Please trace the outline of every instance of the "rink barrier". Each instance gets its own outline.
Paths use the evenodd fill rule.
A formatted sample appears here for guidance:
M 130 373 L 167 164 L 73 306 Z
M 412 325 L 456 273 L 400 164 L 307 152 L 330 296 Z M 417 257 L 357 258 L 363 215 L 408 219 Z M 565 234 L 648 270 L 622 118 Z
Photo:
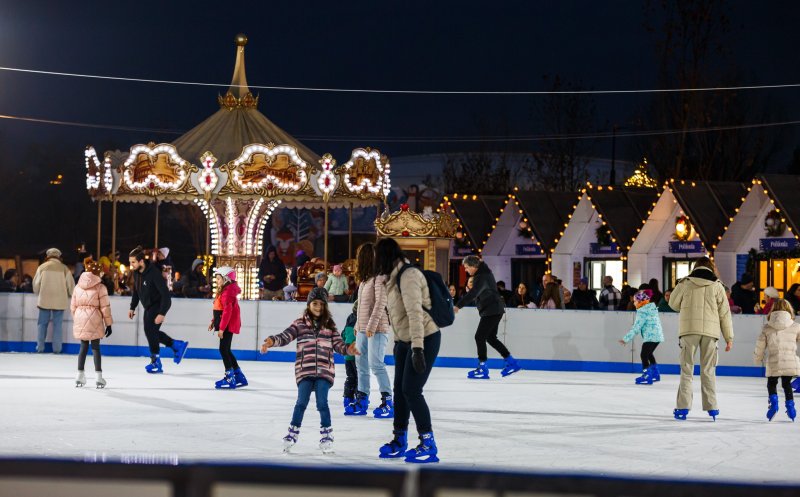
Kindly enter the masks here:
M 614 477 L 586 474 L 555 474 L 528 472 L 509 472 L 481 469 L 473 470 L 443 469 L 437 465 L 412 467 L 399 461 L 388 461 L 393 469 L 383 469 L 341 466 L 318 467 L 268 464 L 184 464 L 146 461 L 160 459 L 158 455 L 130 454 L 114 462 L 97 462 L 97 456 L 88 457 L 86 462 L 81 461 L 7 458 L 0 460 L 0 496 L 26 497 L 44 495 L 95 497 L 110 495 L 147 495 L 151 497 L 224 497 L 228 495 L 278 495 L 289 491 L 293 497 L 320 497 L 345 495 L 406 497 L 475 496 L 481 495 L 531 497 L 623 497 L 796 497 L 800 491 L 800 486 L 744 483 Z
M 525 370 L 636 373 L 640 371 L 639 350 L 640 343 L 636 340 L 624 348 L 616 342 L 630 329 L 636 314 L 632 312 L 508 309 L 499 327 L 499 336 Z M 241 305 L 242 331 L 233 340 L 234 352 L 240 360 L 287 362 L 295 360 L 295 345 L 272 349 L 264 356 L 257 351 L 264 338 L 281 332 L 304 311 L 305 304 L 296 302 L 242 301 Z M 199 299 L 174 299 L 163 328 L 171 337 L 191 342 L 186 358 L 219 360 L 219 339 L 207 330 L 211 314 L 211 301 Z M 0 294 L 0 352 L 34 352 L 37 333 L 36 296 L 28 294 Z M 753 365 L 752 354 L 756 339 L 765 320 L 763 316 L 738 316 L 733 317 L 736 336 L 733 350 L 728 353 L 720 351 L 717 374 L 722 376 L 764 377 L 764 368 Z M 476 308 L 463 308 L 454 324 L 442 330 L 442 340 L 437 366 L 471 369 L 477 365 L 474 335 L 479 319 Z M 141 319 L 141 306 L 133 321 L 127 319 L 130 298 L 111 297 L 112 314 L 115 318 L 112 336 L 102 340 L 103 355 L 147 357 L 149 353 Z M 662 374 L 679 374 L 679 351 L 677 334 L 678 314 L 664 312 L 661 316 L 665 339 L 655 352 Z M 76 354 L 79 346 L 71 333 L 71 317 L 65 312 L 63 353 Z M 344 323 L 352 308 L 350 304 L 331 303 L 330 307 L 336 323 Z M 489 346 L 489 368 L 503 368 L 502 358 Z M 162 349 L 164 357 L 171 357 L 171 351 Z M 387 355 L 387 364 L 393 364 L 392 356 Z M 52 351 L 49 341 L 45 351 Z

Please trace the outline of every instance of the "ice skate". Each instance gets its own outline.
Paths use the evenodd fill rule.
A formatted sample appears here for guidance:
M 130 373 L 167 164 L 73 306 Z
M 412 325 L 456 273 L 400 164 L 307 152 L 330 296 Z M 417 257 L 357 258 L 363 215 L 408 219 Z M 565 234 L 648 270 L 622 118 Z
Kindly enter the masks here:
M 106 384 L 107 384 L 105 379 L 103 378 L 102 373 L 101 371 L 97 371 L 96 374 L 96 387 L 97 389 L 101 389 L 105 388 Z
M 407 450 L 407 431 L 403 430 L 393 430 L 394 439 L 388 443 L 383 445 L 379 450 L 379 458 L 395 458 L 404 457 Z
M 332 427 L 322 427 L 320 430 L 321 437 L 319 446 L 323 454 L 334 454 L 333 443 L 334 440 L 332 432 Z
M 467 375 L 468 379 L 489 379 L 489 371 L 484 362 L 481 362 L 476 369 L 468 372 Z
M 678 420 L 686 420 L 689 412 L 689 409 L 674 409 L 673 414 L 675 419 Z
M 78 388 L 82 387 L 86 384 L 86 380 L 84 371 L 83 370 L 79 370 L 75 381 L 75 387 Z
M 660 377 L 660 372 L 657 364 L 652 364 L 650 367 L 651 371 L 651 375 L 653 382 L 659 382 L 661 378 Z
M 785 402 L 786 412 L 787 416 L 790 418 L 792 422 L 794 422 L 796 417 L 796 410 L 794 400 L 788 400 Z
M 652 373 L 652 366 L 644 370 L 643 371 L 641 376 L 635 379 L 635 384 L 642 385 L 640 384 L 652 385 L 654 379 Z
M 767 420 L 771 421 L 779 409 L 779 403 L 777 394 L 770 394 L 768 401 L 768 409 L 766 414 Z
M 420 443 L 416 448 L 408 450 L 405 454 L 405 462 L 414 463 L 430 463 L 439 462 L 438 454 L 438 450 L 435 443 L 434 437 L 432 432 L 419 434 Z
M 707 411 L 710 417 L 712 417 L 713 421 L 716 421 L 716 417 L 719 416 L 719 410 L 717 409 L 713 409 Z
M 358 392 L 356 400 L 351 404 L 345 408 L 345 415 L 350 416 L 361 416 L 366 415 L 369 405 L 369 399 L 366 393 L 362 392 Z
M 226 370 L 225 377 L 215 383 L 215 389 L 233 389 L 237 388 L 235 378 L 235 374 L 233 369 Z
M 382 403 L 377 408 L 373 410 L 373 417 L 381 419 L 388 419 L 394 417 L 394 411 L 392 397 L 389 393 L 382 393 Z
M 159 356 L 155 356 L 151 358 L 151 363 L 145 366 L 146 373 L 155 374 L 163 373 L 163 369 L 161 361 Z
M 234 368 L 234 375 L 235 385 L 237 388 L 246 386 L 249 384 L 247 379 L 240 368 Z
M 283 453 L 289 453 L 293 447 L 297 442 L 300 427 L 291 425 L 290 424 L 287 435 L 283 439 Z
M 174 357 L 173 359 L 176 364 L 179 364 L 182 360 L 185 354 L 188 347 L 189 341 L 174 340 L 173 343 L 172 348 L 174 352 Z
M 501 373 L 502 378 L 510 375 L 521 370 L 521 368 L 517 360 L 513 358 L 510 354 L 505 360 L 505 366 L 502 370 Z
M 794 390 L 794 392 L 799 393 L 800 393 L 800 377 L 798 378 L 797 378 L 791 382 L 791 386 Z

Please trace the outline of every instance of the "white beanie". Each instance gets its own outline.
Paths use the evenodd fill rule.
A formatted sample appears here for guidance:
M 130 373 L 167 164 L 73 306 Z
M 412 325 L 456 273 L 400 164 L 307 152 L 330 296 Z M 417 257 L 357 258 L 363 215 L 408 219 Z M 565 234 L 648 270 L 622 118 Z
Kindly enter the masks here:
M 774 299 L 776 299 L 780 298 L 779 293 L 777 289 L 771 286 L 764 288 L 764 293 L 766 297 Z
M 46 252 L 46 257 L 53 257 L 58 258 L 62 256 L 62 252 L 59 249 L 55 248 L 49 248 Z
M 164 258 L 168 257 L 170 250 L 168 247 L 162 247 L 164 248 L 159 248 L 158 250 Z

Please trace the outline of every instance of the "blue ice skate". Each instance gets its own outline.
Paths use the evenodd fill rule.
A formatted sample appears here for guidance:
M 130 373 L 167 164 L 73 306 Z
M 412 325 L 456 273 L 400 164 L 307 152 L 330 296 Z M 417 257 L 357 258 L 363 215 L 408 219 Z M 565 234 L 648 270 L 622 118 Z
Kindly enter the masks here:
M 419 434 L 420 443 L 416 448 L 408 450 L 405 454 L 405 462 L 414 463 L 430 463 L 439 462 L 439 458 L 437 456 L 438 451 L 436 446 L 434 437 L 432 432 Z
M 717 409 L 713 409 L 707 411 L 710 417 L 712 417 L 713 421 L 716 421 L 716 417 L 719 416 L 719 410 Z
M 800 393 L 800 377 L 792 381 L 791 384 L 792 387 L 796 393 Z
M 657 364 L 652 364 L 650 367 L 651 371 L 651 375 L 653 380 L 653 382 L 659 382 L 661 378 L 660 377 L 660 372 Z
M 796 410 L 794 400 L 787 400 L 785 403 L 787 416 L 794 422 L 796 417 Z
M 146 373 L 154 374 L 163 373 L 163 369 L 162 364 L 160 360 L 160 356 L 157 355 L 151 358 L 151 363 L 145 366 Z
M 382 402 L 380 406 L 373 410 L 373 417 L 381 419 L 388 419 L 394 417 L 394 413 L 392 397 L 389 393 L 382 393 Z
M 393 430 L 394 439 L 388 443 L 383 445 L 379 450 L 379 458 L 397 458 L 404 457 L 407 450 L 407 430 Z
M 188 345 L 188 341 L 174 340 L 173 343 L 172 348 L 174 352 L 174 356 L 173 359 L 176 364 L 179 364 L 182 360 L 186 352 Z
M 235 384 L 237 388 L 246 386 L 249 384 L 246 377 L 243 373 L 240 368 L 234 368 L 234 374 Z
M 351 404 L 345 408 L 345 415 L 350 416 L 361 416 L 366 415 L 369 405 L 369 400 L 367 394 L 363 392 L 358 392 L 356 400 Z
M 771 421 L 779 409 L 779 403 L 777 394 L 770 394 L 768 402 L 768 410 L 766 414 L 767 420 Z
M 343 407 L 345 408 L 345 412 L 348 412 L 346 411 L 348 407 L 349 406 L 355 402 L 355 399 L 351 397 L 343 397 Z
M 674 409 L 673 413 L 676 420 L 686 420 L 689 412 L 689 409 Z
M 635 384 L 642 385 L 640 384 L 652 385 L 654 381 L 654 378 L 652 370 L 653 366 L 651 366 L 646 369 L 644 369 L 641 376 L 635 379 Z
M 233 369 L 226 370 L 225 377 L 215 383 L 215 389 L 235 389 L 236 387 L 235 374 Z
M 481 362 L 476 369 L 468 372 L 467 375 L 468 379 L 490 379 L 489 375 L 489 371 L 487 367 L 484 362 Z
M 502 378 L 510 375 L 521 370 L 518 361 L 510 355 L 505 359 L 505 367 L 502 369 L 501 374 Z

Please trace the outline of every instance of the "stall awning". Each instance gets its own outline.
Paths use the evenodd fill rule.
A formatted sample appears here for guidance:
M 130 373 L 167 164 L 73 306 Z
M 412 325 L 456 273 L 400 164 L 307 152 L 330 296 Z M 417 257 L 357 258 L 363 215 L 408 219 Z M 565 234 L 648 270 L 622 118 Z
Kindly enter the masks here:
M 706 248 L 712 250 L 721 238 L 737 209 L 742 203 L 741 199 L 747 195 L 747 189 L 745 183 L 731 182 L 682 182 L 674 181 L 670 185 L 674 195 L 683 210 L 687 214 L 692 225 Z
M 560 234 L 564 230 L 564 226 L 569 220 L 568 216 L 572 213 L 577 202 L 577 193 L 569 192 L 526 191 L 515 194 L 517 199 L 528 220 L 535 237 L 545 253 L 549 253 L 555 246 L 555 240 L 559 238 Z
M 800 234 L 800 176 L 790 175 L 764 174 L 758 178 L 762 183 L 763 187 L 777 208 L 783 213 L 787 223 L 792 229 L 793 233 Z
M 652 188 L 616 187 L 612 189 L 599 187 L 586 192 L 590 194 L 592 204 L 606 222 L 621 251 L 632 244 L 637 234 L 658 196 L 658 191 Z
M 507 196 L 487 195 L 461 195 L 447 197 L 457 217 L 463 226 L 466 233 L 474 247 L 482 249 L 497 222 L 508 198 Z

